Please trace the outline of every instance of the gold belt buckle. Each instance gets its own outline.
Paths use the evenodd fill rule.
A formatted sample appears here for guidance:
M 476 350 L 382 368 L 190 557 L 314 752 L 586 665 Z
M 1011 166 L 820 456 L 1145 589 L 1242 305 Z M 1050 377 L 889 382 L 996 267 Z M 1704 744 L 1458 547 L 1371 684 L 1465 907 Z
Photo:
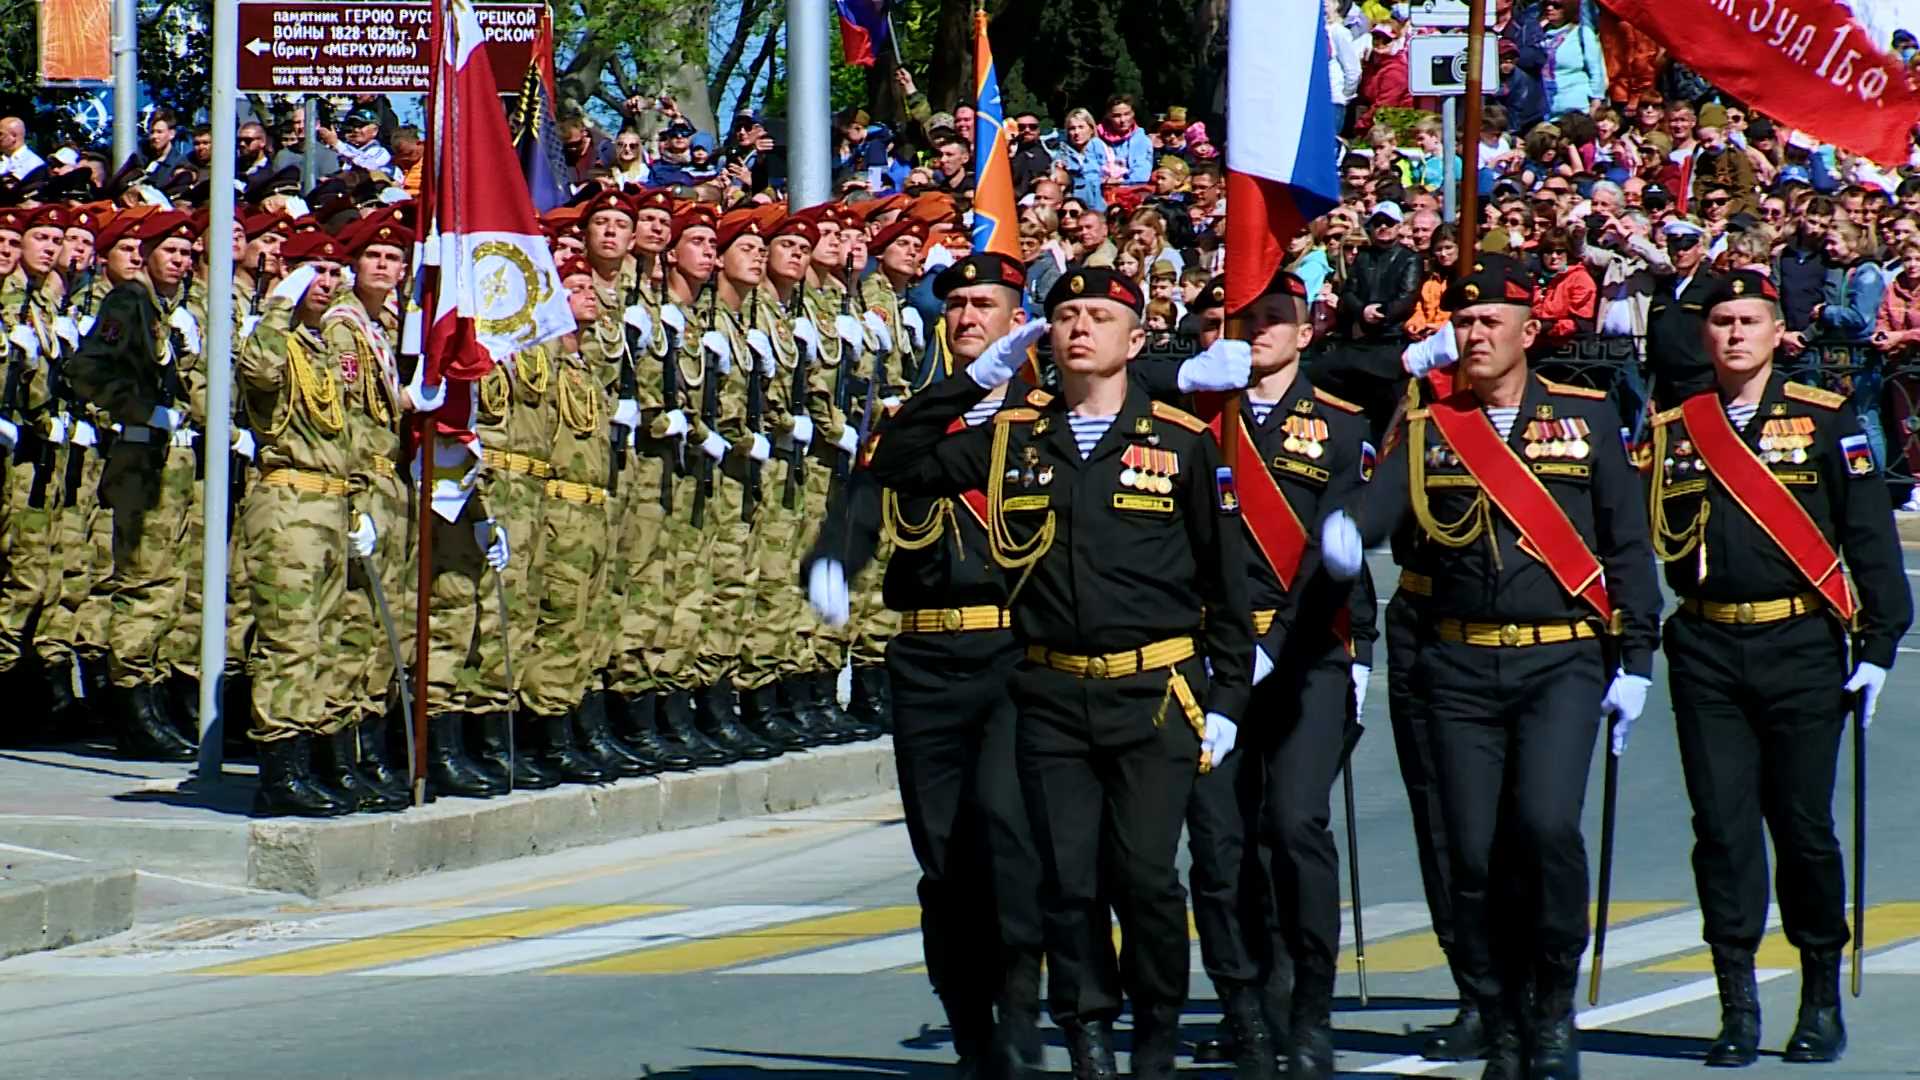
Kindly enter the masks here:
M 963 614 L 957 609 L 947 609 L 941 613 L 941 624 L 946 632 L 958 632 L 963 627 Z
M 1501 644 L 1507 647 L 1515 647 L 1519 645 L 1521 640 L 1520 628 L 1515 624 L 1508 623 L 1502 626 L 1499 632 Z
M 1104 656 L 1094 656 L 1089 659 L 1086 669 L 1088 677 L 1099 679 L 1107 678 L 1108 667 L 1107 660 Z
M 1736 605 L 1735 613 L 1737 624 L 1748 625 L 1755 622 L 1755 608 L 1751 602 L 1741 602 Z

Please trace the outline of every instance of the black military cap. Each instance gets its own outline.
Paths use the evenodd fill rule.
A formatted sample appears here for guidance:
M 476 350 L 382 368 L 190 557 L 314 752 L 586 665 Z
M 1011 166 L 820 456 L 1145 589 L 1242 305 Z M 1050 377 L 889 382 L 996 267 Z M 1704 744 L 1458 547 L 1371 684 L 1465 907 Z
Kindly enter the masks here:
M 1273 297 L 1282 303 L 1276 308 L 1284 313 L 1283 318 L 1296 323 L 1307 321 L 1311 303 L 1304 279 L 1285 269 L 1278 271 L 1258 299 L 1262 303 Z
M 1024 290 L 1027 280 L 1026 269 L 1018 260 L 1004 254 L 983 253 L 971 255 L 958 261 L 944 270 L 934 279 L 933 290 L 936 298 L 943 300 L 952 290 L 978 285 L 1001 285 L 1013 290 L 1017 294 Z
M 144 168 L 138 156 L 132 154 L 112 176 L 106 185 L 105 193 L 113 198 L 117 198 L 144 181 Z
M 1205 288 L 1198 294 L 1189 308 L 1189 312 L 1203 312 L 1211 309 L 1225 307 L 1225 276 L 1216 276 L 1208 282 Z
M 315 185 L 306 197 L 308 204 L 317 205 L 330 199 L 347 196 L 349 192 L 349 184 L 342 173 L 316 181 Z
M 160 191 L 172 201 L 205 202 L 210 190 L 201 184 L 196 171 L 188 166 L 178 166 L 157 185 Z M 198 200 L 190 198 L 188 194 L 197 187 L 201 187 Z
M 44 190 L 51 178 L 51 173 L 45 165 L 41 165 L 20 176 L 13 191 L 16 205 L 47 200 Z
M 277 171 L 269 172 L 264 170 L 249 183 L 244 198 L 244 202 L 257 204 L 274 195 L 300 195 L 300 168 L 294 165 L 289 165 Z
M 1778 289 L 1768 276 L 1755 270 L 1743 269 L 1727 274 L 1717 279 L 1703 301 L 1703 311 L 1708 311 L 1720 304 L 1740 300 L 1760 299 L 1777 305 L 1780 298 Z
M 1534 286 L 1522 263 L 1507 255 L 1489 253 L 1478 256 L 1472 268 L 1472 272 L 1450 285 L 1445 294 L 1443 305 L 1447 310 L 1456 311 L 1479 304 L 1502 303 L 1531 307 L 1534 299 Z
M 52 177 L 42 190 L 42 197 L 50 201 L 88 202 L 98 198 L 98 190 L 95 185 L 91 168 L 76 168 Z
M 1138 284 L 1115 270 L 1104 268 L 1086 268 L 1063 275 L 1048 293 L 1044 306 L 1049 317 L 1056 307 L 1063 303 L 1085 299 L 1105 299 L 1122 304 L 1137 316 L 1144 306 L 1144 298 Z

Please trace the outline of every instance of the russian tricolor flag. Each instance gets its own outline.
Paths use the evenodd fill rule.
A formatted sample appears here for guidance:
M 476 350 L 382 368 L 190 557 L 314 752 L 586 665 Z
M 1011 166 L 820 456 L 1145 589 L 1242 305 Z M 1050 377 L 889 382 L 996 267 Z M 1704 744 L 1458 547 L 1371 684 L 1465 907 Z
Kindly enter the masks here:
M 841 23 L 841 32 L 845 62 L 851 65 L 869 67 L 876 63 L 878 47 L 888 39 L 888 11 L 890 0 L 835 0 Z
M 1338 111 L 1331 97 L 1330 54 L 1322 3 L 1232 0 L 1229 12 L 1226 283 L 1226 312 L 1232 315 L 1257 298 L 1284 263 L 1288 241 L 1314 219 L 1338 204 Z M 1311 33 L 1300 33 L 1300 17 L 1309 6 L 1313 12 Z

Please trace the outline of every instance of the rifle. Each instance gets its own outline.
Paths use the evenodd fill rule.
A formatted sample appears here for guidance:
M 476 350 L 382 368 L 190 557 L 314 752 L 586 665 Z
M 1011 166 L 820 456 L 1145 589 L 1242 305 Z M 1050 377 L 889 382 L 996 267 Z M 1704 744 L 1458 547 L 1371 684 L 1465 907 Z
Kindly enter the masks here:
M 796 337 L 796 354 L 790 386 L 789 411 L 790 416 L 804 415 L 809 385 L 809 358 L 805 343 Z M 790 438 L 788 466 L 782 502 L 783 507 L 790 510 L 796 508 L 805 470 L 806 448 L 798 441 Z M 795 285 L 791 313 L 795 317 L 804 317 L 804 282 Z
M 765 382 L 759 371 L 759 361 L 749 346 L 747 361 L 747 425 L 749 438 L 760 433 L 765 417 Z M 742 500 L 742 522 L 751 525 L 759 501 L 763 471 L 762 464 L 749 456 L 747 464 L 747 484 Z M 758 287 L 750 292 L 747 305 L 746 324 L 749 331 L 755 328 L 759 295 Z
M 185 342 L 180 330 L 169 323 L 169 339 L 173 355 L 171 362 L 161 366 L 160 375 L 159 404 L 168 408 L 188 397 L 179 373 L 180 358 L 186 353 Z M 205 448 L 203 440 L 195 439 L 192 444 L 195 456 L 195 480 L 205 479 Z M 185 304 L 190 295 L 194 272 L 190 266 L 180 285 L 180 300 L 176 308 Z
M 9 342 L 7 375 L 2 406 L 12 416 L 18 430 L 18 438 L 14 451 L 14 462 L 33 465 L 33 473 L 26 501 L 29 508 L 40 509 L 45 506 L 46 492 L 57 451 L 52 440 L 33 428 L 28 419 L 23 386 L 29 377 L 31 361 L 25 350 Z M 30 314 L 35 285 L 30 277 L 13 325 L 30 327 Z
M 717 429 L 719 413 L 719 366 L 702 346 L 703 380 L 700 419 L 710 433 Z M 691 520 L 695 528 L 703 527 L 705 506 L 712 497 L 715 489 L 715 461 L 703 452 L 698 466 L 699 474 Z M 706 325 L 713 326 L 717 319 L 717 288 L 710 279 L 706 287 L 709 295 L 709 315 Z
M 849 417 L 854 376 L 852 369 L 856 358 L 848 357 L 838 366 L 834 394 L 834 407 L 844 424 Z M 843 273 L 842 315 L 854 315 L 853 300 L 855 278 L 852 255 L 849 253 Z M 851 472 L 852 462 L 849 455 L 842 453 L 836 460 L 833 472 L 836 479 L 844 480 Z
M 625 401 L 637 399 L 637 331 L 625 322 L 622 310 L 622 326 L 626 348 L 620 363 L 617 387 L 617 399 Z M 625 465 L 628 440 L 633 436 L 631 431 L 624 433 L 615 424 L 610 459 L 609 491 L 617 491 L 617 480 Z M 638 271 L 628 289 L 625 298 L 625 308 L 631 308 L 638 303 L 640 290 Z
M 69 442 L 63 479 L 63 505 L 68 508 L 77 505 L 78 490 L 83 481 L 86 447 L 74 442 Z M 66 404 L 71 418 L 78 422 L 85 413 L 64 372 L 64 356 L 49 359 L 49 388 L 57 400 Z M 58 312 L 58 318 L 68 318 L 72 309 L 76 287 L 69 286 L 64 293 Z M 94 273 L 90 268 L 79 282 L 77 289 L 82 292 L 90 291 Z

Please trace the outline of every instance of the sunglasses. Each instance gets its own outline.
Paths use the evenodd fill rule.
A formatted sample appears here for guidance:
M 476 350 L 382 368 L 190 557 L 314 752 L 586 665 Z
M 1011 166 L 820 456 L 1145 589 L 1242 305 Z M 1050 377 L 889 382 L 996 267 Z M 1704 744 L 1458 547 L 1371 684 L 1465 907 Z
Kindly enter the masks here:
M 1707 206 L 1724 206 L 1731 202 L 1731 197 L 1707 197 L 1702 200 L 1703 204 Z
M 1021 123 L 1016 126 L 1021 131 L 1038 131 L 1040 126 L 1036 123 Z
M 1668 246 L 1670 250 L 1678 252 L 1691 249 L 1700 245 L 1700 237 L 1692 235 L 1677 235 L 1668 238 Z
M 1763 209 L 1762 213 L 1765 220 L 1777 220 L 1784 219 L 1787 215 L 1786 211 L 1775 209 Z

